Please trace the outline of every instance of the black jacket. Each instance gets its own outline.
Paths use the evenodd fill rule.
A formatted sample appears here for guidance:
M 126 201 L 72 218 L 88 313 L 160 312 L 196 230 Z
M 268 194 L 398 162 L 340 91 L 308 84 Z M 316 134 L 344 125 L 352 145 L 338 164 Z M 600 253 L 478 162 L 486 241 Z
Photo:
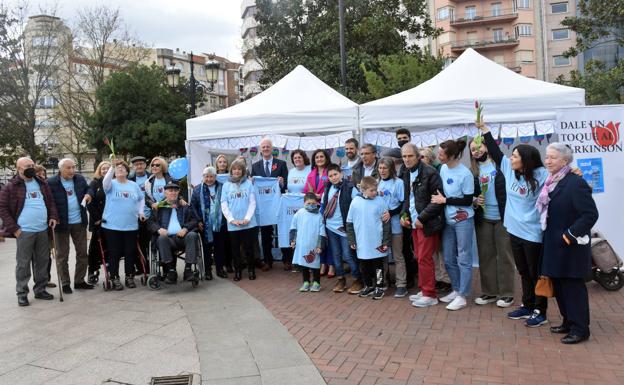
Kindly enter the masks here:
M 68 230 L 69 219 L 68 218 L 68 200 L 67 193 L 64 187 L 63 187 L 60 174 L 58 174 L 48 178 L 47 182 L 50 188 L 59 216 L 59 222 L 54 230 L 59 231 L 64 231 Z M 79 206 L 81 217 L 81 224 L 86 226 L 88 222 L 86 209 L 81 204 L 84 197 L 88 192 L 88 185 L 86 180 L 81 174 L 75 174 L 73 178 L 74 190 Z
M 444 195 L 442 181 L 439 174 L 436 169 L 420 161 L 418 165 L 418 175 L 414 181 L 410 186 L 410 171 L 406 170 L 403 175 L 404 191 L 403 215 L 405 214 L 409 215 L 410 198 L 410 191 L 414 190 L 414 204 L 416 209 L 419 214 L 417 219 L 423 224 L 423 231 L 426 236 L 430 236 L 442 230 L 445 224 L 444 213 L 444 205 L 431 203 L 431 196 L 439 192 Z M 411 218 L 412 223 L 417 218 Z
M 136 182 L 136 174 L 134 170 L 129 174 L 129 175 L 127 179 L 132 181 L 135 182 Z M 147 171 L 145 171 L 145 173 L 148 179 L 151 175 L 152 174 Z M 144 186 L 140 186 L 143 191 L 144 191 Z
M 89 213 L 89 231 L 93 231 L 95 227 L 95 223 L 102 220 L 103 213 L 106 200 L 106 195 L 102 185 L 103 178 L 94 178 L 90 183 L 88 193 L 92 198 L 91 202 L 87 205 L 87 209 Z
M 272 167 L 270 175 L 266 175 L 264 168 L 264 159 L 262 158 L 258 161 L 252 164 L 251 176 L 272 177 L 276 178 L 278 177 L 282 177 L 284 181 L 282 186 L 280 186 L 281 193 L 285 193 L 287 186 L 288 174 L 288 170 L 286 162 L 277 158 L 273 157 L 272 163 Z
M 541 274 L 555 278 L 585 278 L 591 270 L 591 242 L 586 245 L 579 245 L 574 237 L 591 236 L 591 230 L 598 218 L 598 211 L 592 196 L 592 190 L 584 179 L 570 172 L 558 183 L 553 192 L 549 194 L 550 200 L 548 211 L 547 225 L 544 235 L 542 265 Z M 572 245 L 567 245 L 562 237 L 565 232 Z
M 352 172 L 352 176 L 351 180 L 356 187 L 361 181 L 364 175 L 364 164 L 360 158 L 360 161 L 353 166 Z M 376 158 L 374 163 L 373 170 L 371 176 L 376 179 L 379 179 L 378 171 L 377 169 L 378 163 L 378 159 Z
M 338 204 L 340 211 L 342 217 L 343 225 L 346 231 L 347 226 L 346 221 L 352 199 L 352 193 L 354 186 L 351 182 L 342 180 L 344 181 L 338 186 L 340 195 L 338 199 Z M 327 206 L 328 202 L 328 194 L 330 189 L 332 185 L 328 183 L 325 188 L 325 192 L 322 198 L 322 206 L 324 210 Z
M 172 208 L 168 207 L 162 207 L 157 209 L 156 215 L 152 215 L 148 223 L 148 231 L 157 235 L 158 230 L 161 228 L 167 229 L 171 218 Z M 198 222 L 191 206 L 189 205 L 184 206 L 178 205 L 176 209 L 178 220 L 182 228 L 186 229 L 190 232 L 196 229 L 198 225 Z

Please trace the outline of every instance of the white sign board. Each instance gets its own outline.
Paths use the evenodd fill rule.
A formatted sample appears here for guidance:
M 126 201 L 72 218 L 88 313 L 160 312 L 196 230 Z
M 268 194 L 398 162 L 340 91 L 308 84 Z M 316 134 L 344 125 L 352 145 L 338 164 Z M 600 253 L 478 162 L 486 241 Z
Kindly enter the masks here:
M 624 258 L 624 238 L 622 234 L 622 226 L 624 222 L 624 206 L 622 202 L 622 194 L 624 190 L 624 147 L 619 129 L 624 123 L 624 105 L 568 108 L 558 110 L 558 115 L 556 131 L 559 136 L 559 141 L 570 146 L 574 153 L 574 165 L 581 169 L 584 177 L 593 189 L 593 196 L 599 211 L 599 219 L 594 229 L 603 233 L 620 257 Z

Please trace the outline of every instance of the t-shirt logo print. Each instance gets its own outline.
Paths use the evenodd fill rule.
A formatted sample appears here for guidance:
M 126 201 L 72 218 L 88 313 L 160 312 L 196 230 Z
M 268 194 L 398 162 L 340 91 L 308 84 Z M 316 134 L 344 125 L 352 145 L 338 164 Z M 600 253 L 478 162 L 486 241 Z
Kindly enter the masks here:
M 456 222 L 460 222 L 465 220 L 468 219 L 468 212 L 464 210 L 460 209 L 459 208 L 453 217 L 453 218 Z
M 31 192 L 30 195 L 31 198 L 34 199 L 38 198 L 38 192 Z
M 447 180 L 447 184 L 452 185 L 454 182 L 455 181 L 451 178 L 448 178 Z
M 309 253 L 303 256 L 306 262 L 310 264 L 313 263 L 316 258 L 316 255 L 313 250 L 310 250 Z
M 66 192 L 67 196 L 73 196 L 73 190 L 71 189 L 66 189 Z
M 158 190 L 157 188 L 158 193 L 162 194 L 164 191 L 164 187 L 158 187 Z
M 124 198 L 128 198 L 129 197 L 129 193 L 124 191 L 123 193 L 122 191 L 122 195 Z

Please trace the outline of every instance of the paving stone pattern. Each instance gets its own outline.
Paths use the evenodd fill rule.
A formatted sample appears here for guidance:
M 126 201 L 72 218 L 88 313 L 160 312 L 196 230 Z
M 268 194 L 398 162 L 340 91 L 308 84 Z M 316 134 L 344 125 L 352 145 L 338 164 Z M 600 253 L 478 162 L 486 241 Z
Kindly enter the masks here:
M 467 308 L 456 312 L 447 311 L 442 304 L 424 310 L 411 307 L 407 298 L 399 299 L 392 298 L 393 288 L 382 301 L 331 292 L 335 279 L 322 278 L 323 290 L 319 293 L 298 293 L 301 275 L 283 271 L 277 262 L 273 271 L 259 275 L 256 281 L 242 280 L 239 285 L 266 306 L 299 342 L 329 385 L 478 384 L 624 384 L 624 292 L 607 292 L 593 282 L 589 284 L 592 336 L 588 342 L 573 346 L 562 345 L 559 341 L 561 335 L 551 334 L 547 327 L 561 323 L 555 300 L 549 302 L 550 324 L 534 329 L 525 327 L 521 321 L 508 320 L 505 316 L 508 309 L 499 309 L 493 304 L 482 306 L 474 305 L 472 297 Z M 473 292 L 478 290 L 478 270 L 475 270 Z M 516 298 L 520 298 L 518 281 Z

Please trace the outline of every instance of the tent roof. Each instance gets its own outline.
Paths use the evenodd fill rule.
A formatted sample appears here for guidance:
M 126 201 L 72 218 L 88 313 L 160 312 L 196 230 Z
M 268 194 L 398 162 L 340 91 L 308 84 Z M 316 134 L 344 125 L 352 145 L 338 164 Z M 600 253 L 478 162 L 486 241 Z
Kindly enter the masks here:
M 556 108 L 584 105 L 584 90 L 541 81 L 522 76 L 488 59 L 469 48 L 449 66 L 433 78 L 412 89 L 384 98 L 360 105 L 361 129 L 368 129 L 402 126 L 416 126 L 425 128 L 438 127 L 442 125 L 462 124 L 474 122 L 476 115 L 473 101 L 478 100 L 483 103 L 485 121 L 494 122 L 517 122 L 556 119 Z
M 300 65 L 272 86 L 258 95 L 241 103 L 220 111 L 187 120 L 186 125 L 187 140 L 197 140 L 247 136 L 254 135 L 299 133 L 311 132 L 315 133 L 344 131 L 357 129 L 358 119 L 358 105 L 342 95 L 320 80 L 304 67 Z

